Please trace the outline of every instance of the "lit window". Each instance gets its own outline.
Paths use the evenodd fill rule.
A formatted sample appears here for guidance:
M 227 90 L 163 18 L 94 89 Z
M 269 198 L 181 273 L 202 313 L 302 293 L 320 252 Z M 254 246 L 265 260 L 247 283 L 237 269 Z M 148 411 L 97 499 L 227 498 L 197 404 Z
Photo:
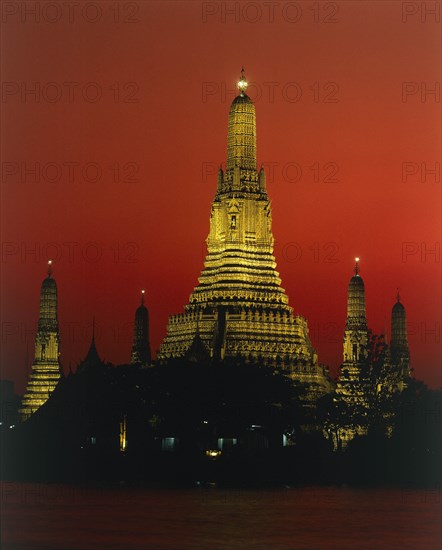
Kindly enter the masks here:
M 175 438 L 171 437 L 166 437 L 162 439 L 162 450 L 165 451 L 173 451 L 175 448 Z

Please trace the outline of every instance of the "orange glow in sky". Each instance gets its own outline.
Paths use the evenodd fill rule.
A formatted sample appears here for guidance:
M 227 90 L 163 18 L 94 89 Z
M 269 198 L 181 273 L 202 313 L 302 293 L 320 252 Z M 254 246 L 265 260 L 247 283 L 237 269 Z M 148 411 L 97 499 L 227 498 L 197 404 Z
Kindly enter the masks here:
M 39 308 L 39 291 L 50 258 L 58 289 L 62 363 L 66 372 L 87 354 L 95 315 L 97 348 L 102 357 L 116 364 L 130 361 L 134 313 L 144 287 L 149 311 L 152 350 L 157 350 L 166 330 L 168 314 L 181 312 L 201 272 L 218 167 L 226 161 L 228 111 L 244 64 L 249 94 L 256 106 L 258 163 L 266 167 L 268 193 L 272 203 L 275 254 L 281 278 L 294 310 L 308 319 L 311 338 L 321 361 L 336 371 L 341 361 L 347 290 L 357 253 L 365 287 L 369 326 L 379 334 L 389 322 L 398 287 L 407 313 L 411 362 L 415 376 L 433 387 L 440 387 L 441 238 L 440 123 L 440 17 L 422 11 L 424 3 L 346 1 L 334 2 L 278 2 L 271 9 L 261 2 L 91 2 L 100 10 L 61 7 L 59 13 L 45 1 L 39 2 L 39 22 L 21 6 L 26 2 L 4 2 L 2 8 L 2 305 L 2 377 L 16 381 L 16 390 L 22 392 L 32 363 Z

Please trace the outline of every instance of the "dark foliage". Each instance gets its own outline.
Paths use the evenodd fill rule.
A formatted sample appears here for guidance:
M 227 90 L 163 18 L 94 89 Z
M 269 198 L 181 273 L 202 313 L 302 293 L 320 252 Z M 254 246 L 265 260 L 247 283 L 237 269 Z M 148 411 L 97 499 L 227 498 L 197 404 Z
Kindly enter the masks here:
M 395 428 L 389 439 L 382 430 L 371 429 L 366 437 L 356 438 L 343 452 L 333 452 L 331 444 L 323 435 L 324 426 L 331 430 L 351 413 L 342 404 L 327 396 L 319 400 L 316 408 L 302 406 L 303 388 L 271 369 L 257 365 L 236 363 L 206 364 L 179 361 L 168 365 L 146 369 L 125 365 L 116 368 L 106 364 L 97 364 L 63 379 L 46 404 L 27 421 L 11 429 L 2 429 L 2 478 L 17 480 L 78 482 L 91 481 L 125 481 L 171 484 L 217 481 L 224 484 L 249 485 L 316 483 L 386 483 L 429 485 L 440 484 L 441 443 L 440 430 L 441 393 L 429 390 L 421 383 L 413 381 L 390 405 L 395 411 Z M 205 450 L 217 448 L 218 438 L 234 438 L 238 443 L 214 459 L 206 457 Z M 127 448 L 123 454 L 119 447 L 120 424 L 124 417 L 127 423 Z M 162 440 L 172 436 L 179 444 L 172 453 L 162 450 Z M 282 447 L 282 434 L 288 435 L 289 446 Z M 318 431 L 305 431 L 305 426 L 318 425 Z

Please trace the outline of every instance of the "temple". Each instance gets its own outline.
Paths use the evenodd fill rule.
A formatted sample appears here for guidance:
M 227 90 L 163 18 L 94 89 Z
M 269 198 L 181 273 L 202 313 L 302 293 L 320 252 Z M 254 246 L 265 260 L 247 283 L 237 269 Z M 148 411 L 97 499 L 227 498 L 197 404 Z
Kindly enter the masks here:
M 39 319 L 32 370 L 19 412 L 22 420 L 26 420 L 51 398 L 36 417 L 41 418 L 65 399 L 67 410 L 75 402 L 85 411 L 81 449 L 98 445 L 119 435 L 119 452 L 130 451 L 135 432 L 146 449 L 159 447 L 168 453 L 183 438 L 183 448 L 199 448 L 215 460 L 239 441 L 242 448 L 264 449 L 278 441 L 280 445 L 295 444 L 308 432 L 322 433 L 334 450 L 343 449 L 358 436 L 383 434 L 391 437 L 397 418 L 395 409 L 405 388 L 412 388 L 405 308 L 398 293 L 391 314 L 391 340 L 389 346 L 386 326 L 384 335 L 372 334 L 367 321 L 364 279 L 360 275 L 360 261 L 357 256 L 348 286 L 346 323 L 343 329 L 342 361 L 338 378 L 332 381 L 326 367 L 321 364 L 310 340 L 307 320 L 294 313 L 278 273 L 274 253 L 271 203 L 267 192 L 265 171 L 257 165 L 257 138 L 255 108 L 247 93 L 247 83 L 243 68 L 238 84 L 238 92 L 229 109 L 226 165 L 219 169 L 211 208 L 206 258 L 199 279 L 182 313 L 170 316 L 165 337 L 156 358 L 152 360 L 149 338 L 149 312 L 145 304 L 145 292 L 141 290 L 141 302 L 136 309 L 130 362 L 115 368 L 100 358 L 95 341 L 95 319 L 89 350 L 77 369 L 62 380 L 59 356 L 60 335 L 57 314 L 57 288 L 50 261 L 47 276 L 41 286 Z M 256 400 L 271 405 L 271 411 L 284 405 L 266 394 L 268 379 L 273 378 L 290 390 L 290 410 L 296 428 L 285 433 L 269 418 L 267 426 L 261 425 L 259 409 L 255 411 L 256 421 L 249 419 L 244 425 L 236 419 L 236 400 L 232 415 L 203 414 L 194 425 L 196 413 L 188 417 L 189 429 L 182 420 L 190 388 L 198 390 L 192 396 L 195 401 L 213 385 L 218 393 L 219 384 L 207 380 L 223 371 L 224 376 L 233 376 L 226 386 L 235 388 L 238 380 L 249 391 L 251 377 L 264 375 L 264 396 Z M 186 393 L 186 402 L 176 404 L 181 392 Z M 241 368 L 249 374 L 241 381 Z M 273 376 L 276 370 L 286 377 Z M 207 386 L 197 386 L 201 379 Z
M 263 168 L 257 169 L 255 106 L 246 94 L 247 86 L 243 68 L 238 85 L 238 94 L 231 104 L 228 123 L 227 156 L 225 171 L 220 167 L 217 179 L 217 187 L 210 214 L 210 230 L 207 239 L 207 254 L 202 272 L 184 312 L 170 317 L 165 338 L 159 351 L 158 360 L 164 363 L 171 359 L 182 358 L 195 351 L 195 344 L 215 362 L 231 358 L 282 368 L 291 378 L 308 384 L 314 392 L 323 393 L 330 390 L 330 381 L 326 369 L 318 364 L 317 354 L 310 341 L 307 321 L 299 315 L 295 316 L 281 283 L 273 253 L 272 214 L 266 187 L 266 176 Z
M 357 415 L 353 415 L 348 425 L 342 424 L 340 432 L 340 438 L 344 443 L 353 438 L 356 434 L 363 435 L 366 431 L 364 425 L 358 423 L 358 416 L 363 416 L 367 405 L 367 396 L 371 391 L 361 373 L 368 357 L 369 333 L 366 315 L 365 294 L 365 284 L 360 274 L 359 263 L 359 258 L 355 258 L 354 274 L 351 278 L 348 286 L 347 305 L 347 315 L 343 341 L 343 361 L 336 389 L 336 393 L 351 412 L 357 411 Z
M 52 262 L 49 260 L 47 276 L 41 285 L 40 298 L 40 314 L 37 334 L 35 340 L 35 355 L 31 372 L 19 412 L 21 419 L 25 420 L 46 402 L 57 385 L 62 375 L 59 359 L 59 352 L 60 338 L 57 311 L 57 287 L 56 282 L 52 275 Z
M 371 334 L 368 325 L 366 315 L 364 282 L 359 273 L 359 258 L 356 258 L 355 271 L 348 285 L 347 316 L 343 342 L 343 358 L 334 398 L 335 403 L 340 403 L 341 409 L 340 425 L 335 442 L 335 448 L 340 446 L 344 447 L 357 435 L 366 435 L 374 407 L 379 408 L 395 394 L 404 390 L 411 377 L 405 310 L 398 293 L 396 302 L 392 309 L 391 320 L 391 342 L 389 346 L 386 326 L 384 335 L 379 338 Z M 395 418 L 385 409 L 382 416 L 386 424 L 386 434 L 391 435 Z

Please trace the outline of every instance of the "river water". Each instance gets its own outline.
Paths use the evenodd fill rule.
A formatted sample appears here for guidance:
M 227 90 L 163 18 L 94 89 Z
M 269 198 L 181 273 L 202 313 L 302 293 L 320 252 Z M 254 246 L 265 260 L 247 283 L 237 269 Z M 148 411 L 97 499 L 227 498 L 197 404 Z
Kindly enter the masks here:
M 227 490 L 210 487 L 180 490 L 131 488 L 124 486 L 109 488 L 90 488 L 56 485 L 3 483 L 1 497 L 2 519 L 1 532 L 2 550 L 140 549 L 145 550 L 173 549 L 224 550 L 236 549 L 253 550 L 330 549 L 347 550 L 365 549 L 438 550 L 442 548 L 441 518 L 442 514 L 440 491 L 434 491 L 337 488 L 333 487 L 289 488 L 277 490 Z

